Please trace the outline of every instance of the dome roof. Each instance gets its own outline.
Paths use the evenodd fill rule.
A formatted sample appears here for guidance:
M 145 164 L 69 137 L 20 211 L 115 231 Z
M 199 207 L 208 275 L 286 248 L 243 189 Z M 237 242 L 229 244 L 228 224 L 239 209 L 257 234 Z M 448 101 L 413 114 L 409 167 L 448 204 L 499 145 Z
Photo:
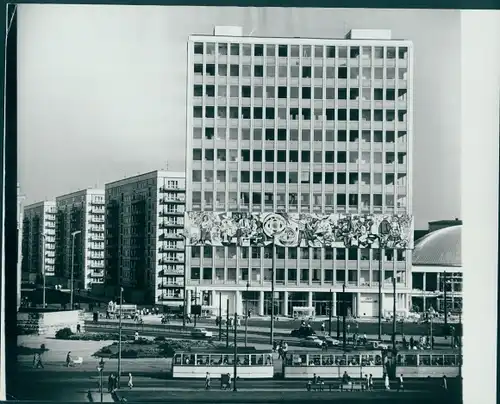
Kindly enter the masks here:
M 462 267 L 461 244 L 462 225 L 458 225 L 436 230 L 426 235 L 416 242 L 412 255 L 412 261 L 413 265 L 432 266 L 443 266 Z

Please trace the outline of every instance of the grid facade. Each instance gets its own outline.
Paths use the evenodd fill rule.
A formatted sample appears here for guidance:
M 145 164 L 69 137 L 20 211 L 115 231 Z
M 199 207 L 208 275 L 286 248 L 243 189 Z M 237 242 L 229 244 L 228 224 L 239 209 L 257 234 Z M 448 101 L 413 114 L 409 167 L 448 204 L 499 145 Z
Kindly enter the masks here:
M 411 213 L 412 63 L 412 42 L 396 40 L 343 40 L 201 36 L 191 36 L 188 47 L 187 211 L 220 211 L 350 213 Z M 363 315 L 362 293 L 378 286 L 378 251 L 319 248 L 276 248 L 276 284 L 283 303 L 277 309 L 280 314 L 290 314 L 292 306 L 315 306 L 317 313 L 323 311 L 328 296 L 319 296 L 320 292 L 335 291 L 345 283 L 355 295 L 352 306 L 353 314 Z M 272 248 L 246 247 L 213 248 L 206 246 L 188 248 L 188 286 L 208 290 L 232 287 L 235 291 L 233 307 L 241 312 L 241 287 L 250 282 L 252 293 L 248 292 L 245 300 L 255 299 L 257 312 L 266 311 L 266 297 L 263 293 L 270 286 Z M 406 308 L 408 304 L 410 257 L 402 250 L 386 252 L 383 264 L 383 279 L 389 290 L 394 275 L 403 293 L 398 298 L 398 307 Z M 213 294 L 207 298 L 207 304 L 214 304 Z M 291 296 L 288 292 L 303 294 Z
M 54 277 L 55 273 L 55 253 L 56 233 L 55 229 L 56 213 L 55 201 L 45 201 L 26 206 L 24 209 L 22 235 L 22 281 L 32 283 L 41 282 L 44 270 L 47 283 L 50 284 L 50 278 Z
M 116 288 L 122 283 L 127 301 L 142 304 L 181 305 L 183 300 L 184 278 L 184 242 L 182 230 L 184 217 L 185 191 L 185 173 L 156 171 L 136 176 L 105 185 L 106 199 L 106 285 Z
M 71 267 L 73 263 L 74 287 L 81 289 L 91 289 L 93 285 L 103 284 L 104 280 L 104 189 L 87 189 L 56 197 L 57 217 L 57 237 L 56 274 L 67 281 L 71 278 Z M 81 232 L 74 235 L 74 259 L 72 262 L 73 244 L 73 232 Z

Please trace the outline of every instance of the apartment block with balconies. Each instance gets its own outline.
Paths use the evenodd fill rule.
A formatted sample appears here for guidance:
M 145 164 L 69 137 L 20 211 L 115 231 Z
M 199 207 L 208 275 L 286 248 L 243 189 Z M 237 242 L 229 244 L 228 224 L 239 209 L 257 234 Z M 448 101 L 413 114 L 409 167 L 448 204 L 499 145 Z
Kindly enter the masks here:
M 57 197 L 56 201 L 57 211 L 57 250 L 56 271 L 65 287 L 71 276 L 72 267 L 75 281 L 74 288 L 90 290 L 94 285 L 100 285 L 104 283 L 104 228 L 105 222 L 104 189 L 86 189 Z
M 22 262 L 21 266 L 22 282 L 29 283 L 35 283 L 41 286 L 43 273 L 46 275 L 46 283 L 50 285 L 55 274 L 56 218 L 56 209 L 54 201 L 42 201 L 24 207 L 22 226 Z
M 184 273 L 184 241 L 183 237 L 185 193 L 185 173 L 162 171 L 154 171 L 106 184 L 106 284 L 117 291 L 120 284 L 124 287 L 124 291 L 127 301 L 143 304 L 155 304 L 169 306 L 178 306 L 183 303 Z

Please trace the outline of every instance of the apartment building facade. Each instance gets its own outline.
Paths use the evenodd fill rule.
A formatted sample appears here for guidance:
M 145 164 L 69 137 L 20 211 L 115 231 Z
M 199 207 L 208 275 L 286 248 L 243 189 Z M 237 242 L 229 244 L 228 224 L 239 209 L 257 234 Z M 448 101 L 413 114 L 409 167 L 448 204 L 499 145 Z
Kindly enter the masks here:
M 24 207 L 22 226 L 22 253 L 21 276 L 22 282 L 27 283 L 34 283 L 41 285 L 43 281 L 43 274 L 45 273 L 47 285 L 52 285 L 55 273 L 55 247 L 56 243 L 55 234 L 56 210 L 55 201 L 42 201 Z
M 105 185 L 106 213 L 106 285 L 113 290 L 115 297 L 119 292 L 119 286 L 123 285 L 125 301 L 140 304 L 152 304 L 177 307 L 182 305 L 184 293 L 184 260 L 183 221 L 185 197 L 185 174 L 180 172 L 162 171 L 154 171 L 110 183 Z
M 90 290 L 95 285 L 104 284 L 104 225 L 105 221 L 104 194 L 104 189 L 85 189 L 56 197 L 57 218 L 56 245 L 56 274 L 64 287 L 70 287 L 71 273 L 73 269 L 74 289 Z
M 413 46 L 411 41 L 393 39 L 389 30 L 353 30 L 343 39 L 246 37 L 238 27 L 216 27 L 213 35 L 191 35 L 188 41 L 186 194 L 186 212 L 272 212 L 334 214 L 412 215 L 412 170 Z M 378 282 L 383 281 L 382 310 L 393 310 L 392 278 L 397 278 L 397 310 L 408 310 L 411 304 L 411 254 L 406 250 L 386 250 L 381 258 L 379 250 L 352 248 L 276 247 L 275 314 L 291 315 L 295 307 L 313 307 L 317 315 L 326 314 L 329 303 L 333 301 L 333 312 L 345 283 L 347 292 L 341 296 L 354 316 L 378 316 Z M 186 247 L 186 288 L 189 301 L 196 300 L 209 308 L 217 308 L 220 301 L 229 300 L 231 312 L 242 313 L 244 303 L 256 314 L 271 314 L 272 247 L 215 246 L 207 245 Z M 381 281 L 378 271 L 380 257 L 383 267 Z

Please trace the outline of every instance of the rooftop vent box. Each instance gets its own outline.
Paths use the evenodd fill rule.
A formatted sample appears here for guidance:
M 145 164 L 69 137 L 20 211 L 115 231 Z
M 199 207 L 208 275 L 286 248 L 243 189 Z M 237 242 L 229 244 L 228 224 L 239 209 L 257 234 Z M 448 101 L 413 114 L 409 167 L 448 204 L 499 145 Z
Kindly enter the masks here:
M 239 37 L 243 36 L 243 28 L 238 26 L 215 26 L 214 29 L 214 35 L 217 36 L 228 36 Z
M 392 35 L 391 30 L 373 29 L 353 29 L 346 35 L 346 39 L 357 40 L 392 40 Z

